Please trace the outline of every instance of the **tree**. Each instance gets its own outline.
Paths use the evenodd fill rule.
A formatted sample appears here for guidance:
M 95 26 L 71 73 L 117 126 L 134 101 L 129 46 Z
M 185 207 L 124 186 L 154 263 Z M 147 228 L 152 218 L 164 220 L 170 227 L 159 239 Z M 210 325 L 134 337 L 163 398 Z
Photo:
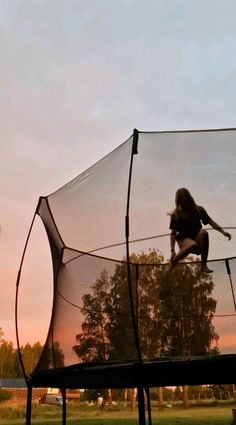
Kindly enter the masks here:
M 163 257 L 160 252 L 153 249 L 146 253 L 132 254 L 130 258 L 131 266 L 131 289 L 134 307 L 135 323 L 138 334 L 142 358 L 150 360 L 160 357 L 179 356 L 187 356 L 213 354 L 218 352 L 217 343 L 219 338 L 212 323 L 212 319 L 216 308 L 216 302 L 212 297 L 213 283 L 211 275 L 201 274 L 197 263 L 180 263 L 173 272 L 167 275 L 163 271 Z M 82 311 L 84 318 L 82 325 L 81 332 L 76 335 L 76 343 L 73 348 L 76 353 L 82 361 L 127 360 L 136 360 L 137 356 L 130 305 L 127 276 L 127 266 L 125 262 L 117 264 L 114 273 L 110 276 L 106 270 L 99 275 L 92 287 L 92 293 L 84 295 Z M 187 403 L 186 387 L 183 391 L 185 395 L 185 403 Z
M 159 409 L 160 411 L 164 410 L 164 400 L 163 393 L 163 389 L 162 387 L 158 387 L 158 395 Z
M 109 359 L 110 343 L 107 336 L 107 323 L 108 319 L 107 308 L 107 298 L 109 286 L 109 279 L 107 271 L 104 270 L 92 286 L 93 293 L 84 295 L 83 298 L 83 307 L 81 311 L 84 316 L 84 320 L 82 324 L 82 332 L 76 335 L 76 343 L 73 348 L 78 357 L 85 361 L 103 361 Z
M 14 378 L 16 374 L 16 353 L 13 347 L 13 343 L 8 341 L 3 338 L 4 334 L 4 333 L 1 327 L 0 328 L 0 378 Z
M 216 308 L 216 301 L 212 297 L 213 283 L 211 275 L 203 274 L 199 271 L 198 264 L 194 263 L 182 263 L 168 276 L 162 280 L 161 284 L 160 293 L 162 301 L 160 304 L 160 314 L 164 320 L 161 332 L 162 347 L 161 351 L 161 355 L 168 356 L 187 356 L 213 354 L 218 354 L 218 348 L 217 346 L 219 337 L 215 330 L 212 321 Z
M 131 314 L 127 277 L 127 267 L 126 263 L 118 263 L 114 273 L 110 277 L 105 269 L 92 286 L 93 293 L 84 295 L 82 313 L 84 316 L 84 320 L 82 324 L 82 332 L 76 335 L 76 343 L 73 348 L 76 353 L 83 361 L 104 360 L 118 360 L 137 359 L 137 353 L 135 344 L 133 326 Z M 160 253 L 154 250 L 150 250 L 148 254 L 142 253 L 138 255 L 134 254 L 131 257 L 131 268 L 132 290 L 134 302 L 136 320 L 136 324 L 139 334 L 140 342 L 143 358 L 157 357 L 160 349 L 159 344 L 159 330 L 157 326 L 153 325 L 153 321 L 158 315 L 158 302 L 157 293 L 158 277 L 161 273 L 160 268 L 155 267 L 164 259 Z M 143 264 L 147 263 L 150 265 L 145 268 L 142 266 L 139 270 L 138 263 Z
M 53 368 L 58 368 L 63 367 L 65 366 L 64 359 L 65 357 L 63 352 L 60 346 L 60 343 L 56 341 L 51 346 L 46 344 L 42 350 L 42 354 L 41 354 L 34 370 L 35 373 L 39 372 L 37 371 Z M 50 342 L 51 338 L 49 338 Z
M 217 345 L 219 337 L 212 323 L 213 316 L 216 308 L 216 301 L 211 297 L 213 286 L 212 276 L 200 273 L 197 263 L 181 263 L 170 275 L 165 277 L 161 282 L 160 293 L 162 299 L 160 311 L 160 315 L 164 318 L 161 337 L 162 345 L 161 355 L 168 356 L 187 356 L 213 354 L 218 354 L 218 349 Z M 183 405 L 186 409 L 189 406 L 187 386 L 183 386 Z
M 34 369 L 40 357 L 43 348 L 39 342 L 35 342 L 32 346 L 28 343 L 27 342 L 25 346 L 21 347 L 21 351 L 24 365 L 25 369 L 26 375 L 29 375 Z
M 1 339 L 0 346 L 0 378 L 9 378 L 14 377 L 15 361 L 15 354 L 12 341 L 11 343 L 3 339 Z
M 19 357 L 18 349 L 15 349 L 12 342 L 6 341 L 3 337 L 4 333 L 0 327 L 0 378 L 23 378 L 23 373 L 20 362 Z M 30 375 L 39 361 L 43 348 L 39 341 L 33 344 L 27 343 L 20 348 L 21 353 L 26 375 Z M 57 367 L 64 366 L 64 356 L 60 347 L 58 343 L 56 342 L 53 349 L 44 348 L 46 355 L 43 363 L 42 364 L 46 367 L 53 366 L 52 357 L 57 361 Z

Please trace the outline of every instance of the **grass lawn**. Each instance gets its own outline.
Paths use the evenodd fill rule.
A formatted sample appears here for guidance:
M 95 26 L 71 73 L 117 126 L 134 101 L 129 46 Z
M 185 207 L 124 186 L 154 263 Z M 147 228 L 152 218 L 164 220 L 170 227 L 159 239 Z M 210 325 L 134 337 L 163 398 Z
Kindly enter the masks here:
M 153 425 L 232 425 L 232 405 L 227 406 L 213 407 L 192 407 L 185 410 L 181 407 L 167 408 L 161 413 L 154 407 L 152 413 Z M 79 407 L 74 405 L 68 406 L 67 411 L 67 425 L 138 425 L 137 412 L 133 413 L 123 408 L 119 410 L 110 411 L 106 410 L 100 410 L 96 407 L 92 408 Z M 40 405 L 42 406 L 34 405 L 32 411 L 32 425 L 61 425 L 61 410 L 59 406 Z M 24 406 L 11 406 L 4 403 L 0 407 L 0 425 L 25 425 L 25 411 Z

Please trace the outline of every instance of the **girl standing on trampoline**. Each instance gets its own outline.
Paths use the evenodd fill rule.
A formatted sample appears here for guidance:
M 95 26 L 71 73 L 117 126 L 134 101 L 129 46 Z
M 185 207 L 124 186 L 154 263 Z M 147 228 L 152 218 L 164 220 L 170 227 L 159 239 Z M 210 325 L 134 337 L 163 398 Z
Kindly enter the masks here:
M 202 272 L 210 273 L 214 270 L 209 269 L 207 265 L 208 252 L 209 248 L 209 241 L 208 232 L 202 228 L 202 224 L 206 225 L 208 224 L 221 233 L 230 240 L 231 238 L 231 234 L 225 231 L 214 221 L 209 216 L 204 208 L 196 204 L 188 189 L 184 188 L 179 188 L 176 193 L 175 198 L 176 209 L 171 213 L 170 225 L 169 227 L 171 231 L 170 238 L 170 243 L 171 255 L 170 262 L 168 266 L 168 270 L 172 270 L 178 262 L 191 253 L 198 255 L 201 255 Z M 177 241 L 179 248 L 178 254 L 175 251 L 175 242 Z

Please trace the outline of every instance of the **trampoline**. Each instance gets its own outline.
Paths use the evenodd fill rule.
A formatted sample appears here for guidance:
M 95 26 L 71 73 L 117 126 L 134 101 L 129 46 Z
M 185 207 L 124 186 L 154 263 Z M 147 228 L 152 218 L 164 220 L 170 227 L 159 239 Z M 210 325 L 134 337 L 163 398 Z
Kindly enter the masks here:
M 135 129 L 131 137 L 109 154 L 71 181 L 48 196 L 40 197 L 32 222 L 24 249 L 17 279 L 16 302 L 16 328 L 20 360 L 28 388 L 26 424 L 31 424 L 32 387 L 60 388 L 64 397 L 62 423 L 66 425 L 66 389 L 85 388 L 138 388 L 139 424 L 145 425 L 144 390 L 154 387 L 183 385 L 224 384 L 235 382 L 236 350 L 236 310 L 235 293 L 236 271 L 235 191 L 236 177 L 235 163 L 236 155 L 236 129 L 160 132 L 143 132 Z M 51 318 L 47 336 L 39 362 L 29 376 L 25 373 L 18 332 L 18 297 L 25 254 L 36 217 L 40 217 L 45 228 L 51 251 L 53 270 L 53 301 Z M 205 207 L 209 215 L 233 235 L 230 243 L 215 230 L 209 229 L 210 244 L 209 261 L 213 274 L 201 274 L 199 257 L 191 256 L 177 265 L 171 273 L 164 273 L 170 256 L 169 231 L 169 213 L 174 207 L 174 194 L 179 187 L 188 187 L 197 203 Z

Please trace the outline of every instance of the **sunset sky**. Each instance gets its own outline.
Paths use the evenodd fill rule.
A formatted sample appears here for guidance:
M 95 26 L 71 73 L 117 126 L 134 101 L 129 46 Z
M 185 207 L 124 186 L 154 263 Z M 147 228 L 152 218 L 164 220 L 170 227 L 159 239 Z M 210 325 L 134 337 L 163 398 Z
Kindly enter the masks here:
M 188 0 L 113 0 L 80 0 L 0 0 L 1 90 L 0 106 L 1 116 L 1 197 L 0 220 L 1 224 L 0 305 L 0 326 L 3 330 L 5 339 L 15 341 L 14 315 L 15 283 L 25 239 L 40 195 L 48 195 L 73 178 L 127 139 L 135 127 L 141 130 L 174 130 L 236 127 L 236 6 L 235 1 L 203 0 L 192 2 Z M 32 292 L 27 289 L 21 305 L 21 319 L 23 324 L 22 343 L 44 339 L 50 315 L 52 290 L 51 282 L 40 282 L 40 271 L 44 266 L 49 254 L 46 238 L 40 236 L 31 264 L 35 274 Z M 35 317 L 35 300 L 41 307 L 40 317 Z

